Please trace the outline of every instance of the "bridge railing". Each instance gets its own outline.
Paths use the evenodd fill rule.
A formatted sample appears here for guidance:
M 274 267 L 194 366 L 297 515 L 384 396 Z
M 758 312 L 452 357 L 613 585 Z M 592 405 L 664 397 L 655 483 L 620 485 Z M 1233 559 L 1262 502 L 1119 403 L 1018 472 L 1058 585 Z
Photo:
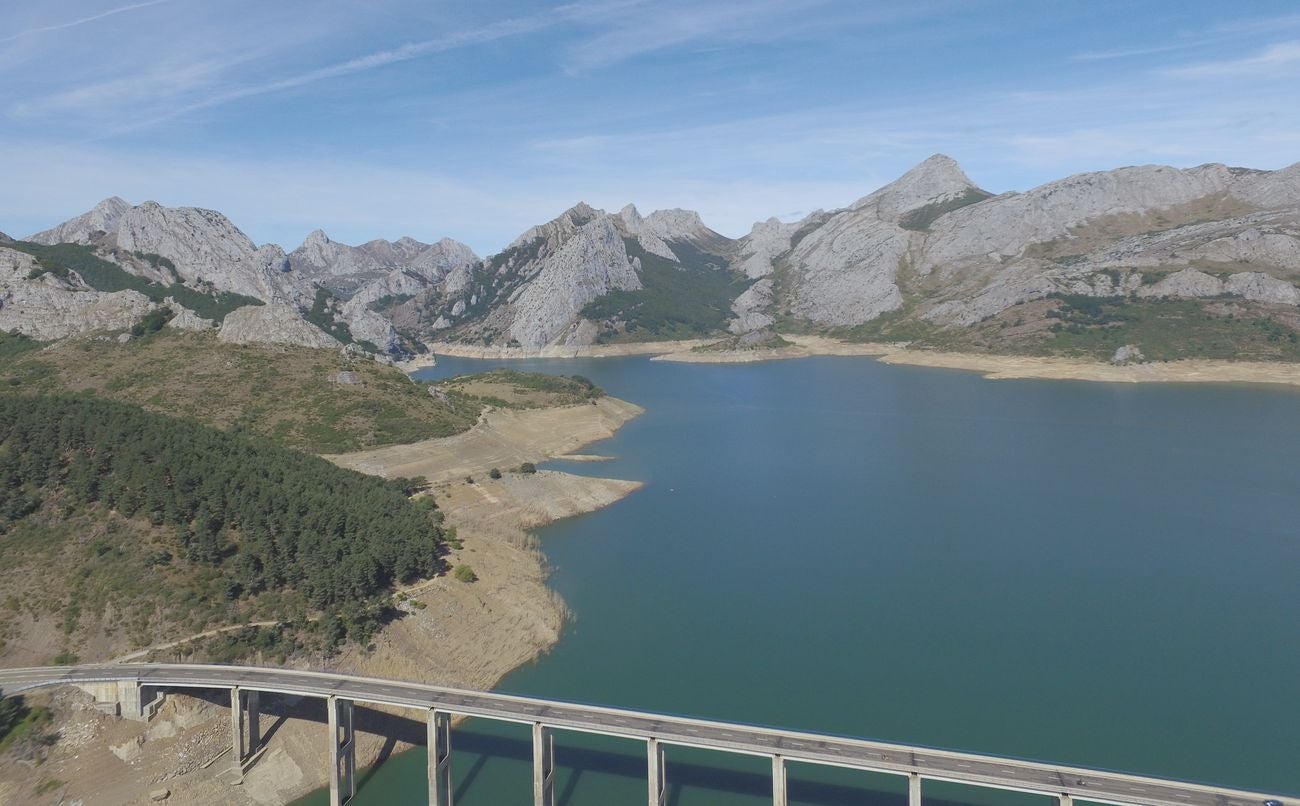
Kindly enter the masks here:
M 259 728 L 260 693 L 319 697 L 326 700 L 330 755 L 330 803 L 337 806 L 356 795 L 354 702 L 419 709 L 427 721 L 429 802 L 434 806 L 451 806 L 452 717 L 466 716 L 531 725 L 535 806 L 554 806 L 555 753 L 553 731 L 563 729 L 646 741 L 647 790 L 649 806 L 664 806 L 669 781 L 664 756 L 665 746 L 693 747 L 771 758 L 773 806 L 788 806 L 787 763 L 793 761 L 903 776 L 907 781 L 909 806 L 923 806 L 923 781 L 929 780 L 1047 795 L 1068 806 L 1076 799 L 1127 806 L 1300 806 L 1296 799 L 1191 783 L 976 754 L 550 700 L 329 673 L 253 667 L 173 664 L 125 664 L 0 670 L 0 690 L 13 691 L 63 684 L 92 686 L 118 682 L 138 689 L 131 702 L 140 702 L 139 688 L 225 688 L 230 690 L 233 764 L 240 773 L 256 756 L 262 740 Z

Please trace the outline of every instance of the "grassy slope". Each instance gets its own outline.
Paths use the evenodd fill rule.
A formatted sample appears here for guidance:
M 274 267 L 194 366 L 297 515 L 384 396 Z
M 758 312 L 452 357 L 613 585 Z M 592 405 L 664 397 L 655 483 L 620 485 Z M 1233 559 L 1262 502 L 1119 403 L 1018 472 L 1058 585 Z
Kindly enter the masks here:
M 318 453 L 333 453 L 449 435 L 463 431 L 476 421 L 480 408 L 476 402 L 452 397 L 444 401 L 430 395 L 423 385 L 411 383 L 401 371 L 364 359 L 344 357 L 338 351 L 226 345 L 209 334 L 164 333 L 123 344 L 94 340 L 69 340 L 42 351 L 27 351 L 0 366 L 0 388 L 27 391 L 88 391 L 164 413 L 188 416 L 221 427 L 238 427 L 269 436 L 287 446 Z M 333 378 L 342 370 L 355 372 L 361 384 L 339 385 Z
M 483 405 L 491 405 L 502 408 L 523 409 L 548 408 L 583 404 L 603 396 L 605 392 L 582 376 L 555 376 L 521 372 L 508 369 L 500 369 L 489 372 L 450 378 L 438 384 L 438 389 L 452 396 L 463 396 Z

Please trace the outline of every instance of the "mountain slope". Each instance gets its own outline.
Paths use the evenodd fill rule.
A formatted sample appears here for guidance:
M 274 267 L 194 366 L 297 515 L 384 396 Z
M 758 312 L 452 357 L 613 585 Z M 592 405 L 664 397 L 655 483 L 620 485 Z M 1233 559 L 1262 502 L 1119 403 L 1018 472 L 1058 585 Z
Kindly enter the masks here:
M 1244 317 L 1282 328 L 1282 339 L 1289 342 L 1300 286 L 1300 163 L 1275 172 L 1207 165 L 1186 169 L 1149 165 L 1081 174 L 1018 193 L 991 194 L 975 185 L 953 159 L 935 154 L 892 182 L 842 209 L 814 212 L 797 223 L 768 219 L 734 242 L 707 228 L 693 211 L 662 210 L 643 217 L 632 204 L 613 214 L 580 203 L 549 222 L 529 228 L 502 251 L 481 260 L 457 241 L 374 240 L 356 247 L 337 243 L 318 230 L 287 256 L 277 245 L 256 246 L 218 212 L 104 200 L 91 211 L 31 238 L 47 244 L 71 239 L 150 283 L 208 293 L 240 293 L 280 308 L 240 314 L 234 322 L 248 324 L 239 340 L 267 337 L 316 344 L 329 343 L 287 320 L 297 317 L 329 338 L 396 355 L 441 340 L 524 348 L 763 332 L 773 327 L 962 348 L 1050 352 L 1080 348 L 1062 335 L 1062 297 L 1105 299 L 1152 317 L 1161 300 L 1197 300 L 1201 316 Z M 84 307 L 93 300 L 46 277 L 40 287 L 11 267 L 6 294 L 31 309 L 44 305 Z M 1097 333 L 1094 354 L 1127 330 L 1112 320 Z M 22 320 L 11 304 L 8 321 Z

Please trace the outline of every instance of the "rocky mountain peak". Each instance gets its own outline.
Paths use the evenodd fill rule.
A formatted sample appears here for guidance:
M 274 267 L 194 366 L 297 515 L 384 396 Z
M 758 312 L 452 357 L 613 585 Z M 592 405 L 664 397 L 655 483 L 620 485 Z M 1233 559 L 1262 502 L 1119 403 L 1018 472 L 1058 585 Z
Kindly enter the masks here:
M 12 243 L 13 239 L 5 233 L 0 232 L 0 244 L 7 243 Z
M 887 220 L 896 221 L 908 213 L 933 204 L 943 204 L 972 193 L 987 195 L 972 182 L 955 160 L 943 154 L 935 154 L 915 166 L 898 179 L 852 205 L 855 210 L 874 205 L 880 218 Z
M 104 233 L 113 233 L 122 215 L 132 208 L 131 204 L 119 197 L 113 196 L 101 201 L 85 213 L 50 229 L 29 236 L 26 240 L 47 245 L 72 242 L 85 243 Z
M 520 247 L 541 239 L 554 243 L 566 241 L 581 227 L 599 217 L 606 215 L 603 211 L 599 211 L 580 201 L 575 205 L 545 224 L 531 227 L 512 242 L 507 249 Z
M 638 210 L 634 204 L 629 203 L 619 211 L 618 216 L 630 234 L 639 231 L 643 219 Z
M 699 214 L 693 210 L 675 209 L 658 210 L 643 219 L 642 229 L 653 233 L 666 240 L 681 240 L 699 237 L 710 232 L 703 222 Z

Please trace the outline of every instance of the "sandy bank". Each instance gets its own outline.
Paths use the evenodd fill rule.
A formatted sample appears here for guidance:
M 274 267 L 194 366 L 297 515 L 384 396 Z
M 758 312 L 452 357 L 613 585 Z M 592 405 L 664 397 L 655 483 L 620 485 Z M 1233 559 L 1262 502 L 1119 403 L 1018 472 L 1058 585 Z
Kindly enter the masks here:
M 339 465 L 370 474 L 391 477 L 425 476 L 430 482 L 442 482 L 486 473 L 494 467 L 506 470 L 527 462 L 537 463 L 558 455 L 569 454 L 592 442 L 610 437 L 624 424 L 645 411 L 634 404 L 607 396 L 588 404 L 547 409 L 525 410 L 498 409 L 490 411 L 470 431 L 450 437 L 325 457 Z
M 694 347 L 712 343 L 711 339 L 605 344 L 569 347 L 552 345 L 540 348 L 524 348 L 472 345 L 456 343 L 436 343 L 428 345 L 432 354 L 463 358 L 484 359 L 565 358 L 593 358 L 659 354 L 674 352 L 688 351 Z
M 1255 383 L 1300 385 L 1300 364 L 1273 362 L 1242 362 L 1205 359 L 1123 365 L 1117 365 L 1081 359 L 988 355 L 897 349 L 878 357 L 884 363 L 967 370 L 978 372 L 990 378 L 1031 378 L 1109 382 L 1219 383 Z
M 871 356 L 885 363 L 976 371 L 990 378 L 1030 378 L 1108 382 L 1231 383 L 1259 383 L 1300 385 L 1300 364 L 1276 362 L 1256 362 L 1201 359 L 1121 365 L 1085 359 L 948 352 L 912 349 L 897 344 L 851 343 L 825 337 L 786 335 L 786 339 L 794 343 L 790 346 L 776 349 L 707 352 L 683 351 L 659 355 L 652 359 L 693 363 L 740 363 L 799 358 L 818 355 Z
M 656 356 L 651 359 L 687 363 L 721 364 L 726 363 L 744 363 L 801 358 L 817 355 L 863 356 L 879 356 L 899 348 L 893 345 L 845 342 L 821 336 L 782 336 L 793 344 L 784 347 L 749 350 L 688 351 L 676 351 Z

